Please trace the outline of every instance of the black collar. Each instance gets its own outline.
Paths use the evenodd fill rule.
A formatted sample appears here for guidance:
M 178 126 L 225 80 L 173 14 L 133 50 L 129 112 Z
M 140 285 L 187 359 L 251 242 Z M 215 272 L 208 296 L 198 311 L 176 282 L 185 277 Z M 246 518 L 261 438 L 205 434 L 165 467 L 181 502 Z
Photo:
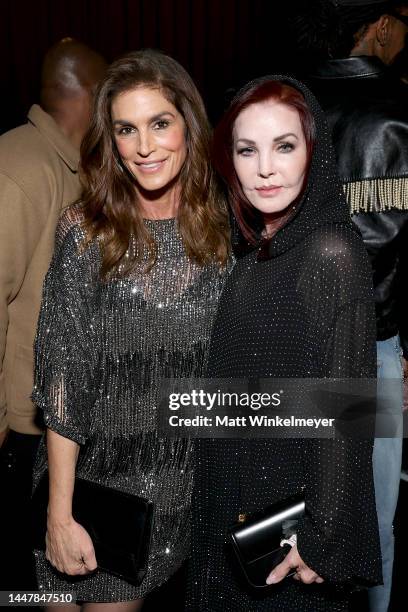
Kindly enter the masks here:
M 380 59 L 375 56 L 354 56 L 349 58 L 339 59 L 325 60 L 313 67 L 308 77 L 316 79 L 341 79 L 376 78 L 383 78 L 387 73 L 387 69 L 386 65 L 382 63 Z

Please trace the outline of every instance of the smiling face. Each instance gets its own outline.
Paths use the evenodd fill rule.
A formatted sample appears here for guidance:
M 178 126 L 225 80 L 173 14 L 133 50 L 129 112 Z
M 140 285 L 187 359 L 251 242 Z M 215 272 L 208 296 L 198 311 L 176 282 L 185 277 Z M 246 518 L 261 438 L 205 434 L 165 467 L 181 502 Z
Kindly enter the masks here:
M 136 189 L 139 193 L 148 192 L 149 197 L 156 192 L 162 197 L 167 192 L 173 192 L 187 153 L 187 148 L 185 134 L 186 129 L 184 119 L 172 103 L 167 100 L 159 89 L 144 87 L 139 87 L 117 95 L 112 102 L 111 115 L 116 145 L 123 164 L 134 177 Z
M 300 194 L 303 184 L 307 162 L 307 151 L 305 139 L 298 111 L 273 99 L 265 102 L 251 104 L 239 114 L 234 124 L 233 137 L 233 163 L 244 194 L 252 205 L 264 215 L 265 222 L 267 226 L 268 215 L 273 216 L 285 210 Z

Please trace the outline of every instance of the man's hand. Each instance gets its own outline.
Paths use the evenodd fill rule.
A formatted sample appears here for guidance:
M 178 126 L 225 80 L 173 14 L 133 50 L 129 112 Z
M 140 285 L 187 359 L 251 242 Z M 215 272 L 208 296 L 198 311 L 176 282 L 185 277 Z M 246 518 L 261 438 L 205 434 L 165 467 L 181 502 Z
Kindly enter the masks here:
M 97 564 L 92 540 L 86 530 L 78 523 L 73 518 L 68 521 L 63 523 L 55 521 L 48 519 L 46 542 L 46 557 L 57 570 L 68 575 L 83 575 L 93 571 L 97 568 Z
M 293 577 L 297 580 L 299 580 L 306 584 L 316 583 L 320 584 L 325 581 L 315 572 L 306 565 L 301 558 L 295 545 L 280 564 L 276 566 L 272 572 L 268 576 L 266 582 L 268 584 L 276 584 L 283 580 L 292 569 L 296 569 L 296 573 Z

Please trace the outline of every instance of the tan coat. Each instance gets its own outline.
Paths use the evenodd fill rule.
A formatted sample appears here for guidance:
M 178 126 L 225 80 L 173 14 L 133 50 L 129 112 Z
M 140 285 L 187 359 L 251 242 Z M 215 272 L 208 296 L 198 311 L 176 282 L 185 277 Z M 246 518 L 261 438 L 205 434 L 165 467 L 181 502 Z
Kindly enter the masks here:
M 35 409 L 30 399 L 33 383 L 33 345 L 41 298 L 43 280 L 48 268 L 53 250 L 55 228 L 62 209 L 78 198 L 80 193 L 80 186 L 77 172 L 79 153 L 61 132 L 51 116 L 44 112 L 37 104 L 30 109 L 27 124 L 0 136 L 0 432 L 8 427 L 20 433 L 33 434 L 40 432 L 34 421 Z

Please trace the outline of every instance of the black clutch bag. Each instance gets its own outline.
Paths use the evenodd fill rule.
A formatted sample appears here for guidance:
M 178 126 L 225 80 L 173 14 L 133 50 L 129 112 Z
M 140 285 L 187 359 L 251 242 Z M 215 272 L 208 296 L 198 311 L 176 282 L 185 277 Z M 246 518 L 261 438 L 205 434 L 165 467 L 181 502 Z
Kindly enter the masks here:
M 73 498 L 73 518 L 86 529 L 93 541 L 98 567 L 118 576 L 135 585 L 141 584 L 146 573 L 151 539 L 153 515 L 153 504 L 146 499 L 76 477 Z M 45 473 L 33 495 L 32 504 L 34 547 L 40 550 L 45 550 L 45 538 L 47 527 L 48 485 L 48 473 Z
M 280 543 L 281 539 L 290 537 L 296 530 L 296 522 L 305 515 L 305 503 L 303 497 L 299 495 L 278 502 L 260 512 L 247 517 L 240 515 L 240 521 L 229 530 L 229 540 L 237 558 L 238 562 L 246 581 L 251 587 L 260 588 L 269 588 L 265 580 L 274 567 L 280 563 L 291 549 L 290 545 L 286 544 L 281 548 Z

